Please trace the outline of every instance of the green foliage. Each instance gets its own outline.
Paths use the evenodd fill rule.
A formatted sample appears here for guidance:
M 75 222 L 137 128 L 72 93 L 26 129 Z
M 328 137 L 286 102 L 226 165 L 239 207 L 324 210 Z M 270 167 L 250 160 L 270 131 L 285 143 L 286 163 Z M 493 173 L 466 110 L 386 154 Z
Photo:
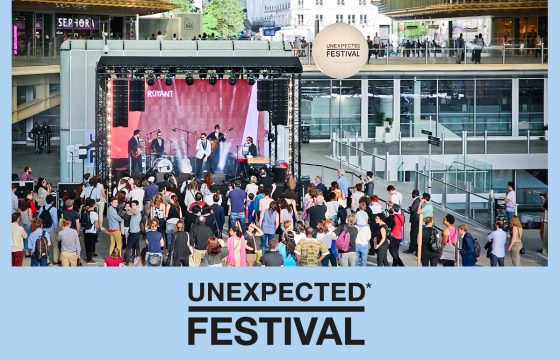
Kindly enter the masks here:
M 244 30 L 244 23 L 246 16 L 239 0 L 213 0 L 204 8 L 203 21 L 203 31 L 208 34 L 214 33 L 215 35 L 220 37 L 237 36 Z
M 170 0 L 170 2 L 181 6 L 177 9 L 176 9 L 171 12 L 178 13 L 187 13 L 196 12 L 200 10 L 194 7 L 193 2 L 195 0 Z

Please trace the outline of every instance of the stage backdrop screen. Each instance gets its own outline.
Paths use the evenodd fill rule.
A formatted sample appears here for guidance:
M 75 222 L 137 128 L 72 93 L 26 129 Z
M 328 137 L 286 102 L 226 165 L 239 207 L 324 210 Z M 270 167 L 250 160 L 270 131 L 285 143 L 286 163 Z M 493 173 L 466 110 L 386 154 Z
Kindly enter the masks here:
M 214 131 L 214 126 L 219 123 L 222 134 L 231 128 L 233 129 L 225 136 L 226 141 L 221 143 L 219 168 L 223 169 L 228 157 L 236 157 L 247 136 L 253 137 L 259 155 L 265 156 L 265 143 L 264 114 L 257 111 L 257 85 L 250 86 L 246 79 L 240 79 L 235 86 L 230 85 L 227 80 L 218 80 L 215 85 L 210 85 L 208 80 L 195 80 L 194 85 L 188 85 L 184 79 L 175 79 L 171 85 L 166 85 L 165 79 L 156 79 L 153 86 L 145 85 L 145 111 L 128 111 L 128 127 L 111 127 L 111 159 L 128 159 L 128 142 L 136 128 L 142 132 L 140 136 L 145 142 L 148 155 L 151 140 L 156 138 L 156 131 L 161 130 L 164 141 L 165 153 L 172 157 L 177 164 L 183 159 L 190 158 L 192 163 L 195 152 L 196 141 L 202 132 L 209 134 Z

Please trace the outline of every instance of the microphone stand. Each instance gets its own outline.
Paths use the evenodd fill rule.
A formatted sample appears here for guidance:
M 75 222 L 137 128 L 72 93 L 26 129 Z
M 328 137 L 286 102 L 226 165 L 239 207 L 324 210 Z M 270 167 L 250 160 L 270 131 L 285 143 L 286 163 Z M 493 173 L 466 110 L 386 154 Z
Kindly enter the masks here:
M 173 128 L 172 131 L 177 132 L 177 131 L 182 132 L 188 133 L 187 134 L 187 148 L 186 155 L 187 159 L 189 157 L 188 152 L 189 154 L 189 135 L 192 134 L 196 135 L 198 133 L 195 131 L 193 132 L 186 130 L 178 128 Z

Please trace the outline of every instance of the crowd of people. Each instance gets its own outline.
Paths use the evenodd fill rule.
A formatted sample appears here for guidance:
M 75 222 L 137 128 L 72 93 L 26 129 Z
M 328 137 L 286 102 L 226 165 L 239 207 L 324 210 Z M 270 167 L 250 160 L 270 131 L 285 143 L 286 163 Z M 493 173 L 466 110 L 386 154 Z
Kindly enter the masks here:
M 378 192 L 375 187 L 373 173 L 369 172 L 352 186 L 343 169 L 338 170 L 337 178 L 326 185 L 318 175 L 304 191 L 303 198 L 299 205 L 295 180 L 289 175 L 284 186 L 278 186 L 264 170 L 250 178 L 249 183 L 231 182 L 223 193 L 208 173 L 201 183 L 192 175 L 181 183 L 171 174 L 165 174 L 162 181 L 156 182 L 154 177 L 135 178 L 125 173 L 111 189 L 106 189 L 102 177 L 86 174 L 83 182 L 73 191 L 65 192 L 60 200 L 63 208 L 58 208 L 51 184 L 45 179 L 32 177 L 32 168 L 26 167 L 21 179 L 35 182 L 35 188 L 20 199 L 15 194 L 18 188 L 17 183 L 12 186 L 12 266 L 22 266 L 24 257 L 30 257 L 31 266 L 80 266 L 83 258 L 87 265 L 125 266 L 365 266 L 369 263 L 379 266 L 405 266 L 400 254 L 400 245 L 409 244 L 405 253 L 418 255 L 423 266 L 474 266 L 481 252 L 479 242 L 470 234 L 467 224 L 457 224 L 453 215 L 448 214 L 442 219 L 435 219 L 430 193 L 411 192 L 412 205 L 403 210 L 403 196 L 392 184 Z M 505 205 L 507 210 L 506 223 L 497 221 L 493 232 L 489 234 L 485 246 L 492 266 L 503 266 L 507 252 L 511 254 L 513 265 L 521 264 L 523 229 L 515 212 L 515 192 L 510 182 Z M 108 246 L 99 247 L 98 243 L 108 238 Z M 97 248 L 106 252 L 99 260 Z M 404 232 L 407 217 L 409 233 Z

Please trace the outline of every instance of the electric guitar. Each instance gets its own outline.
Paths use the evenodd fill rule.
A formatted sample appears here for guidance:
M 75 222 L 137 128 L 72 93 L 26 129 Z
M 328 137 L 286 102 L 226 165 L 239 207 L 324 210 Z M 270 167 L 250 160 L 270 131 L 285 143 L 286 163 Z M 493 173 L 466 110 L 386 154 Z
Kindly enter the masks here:
M 142 138 L 141 140 L 140 138 L 139 143 L 137 150 L 132 150 L 131 152 L 133 157 L 136 158 L 137 158 L 144 153 L 145 149 L 145 142 Z
M 231 127 L 222 135 L 221 135 L 216 139 L 214 139 L 210 140 L 211 144 L 211 149 L 214 150 L 216 149 L 219 143 L 229 132 L 233 131 L 233 127 Z

